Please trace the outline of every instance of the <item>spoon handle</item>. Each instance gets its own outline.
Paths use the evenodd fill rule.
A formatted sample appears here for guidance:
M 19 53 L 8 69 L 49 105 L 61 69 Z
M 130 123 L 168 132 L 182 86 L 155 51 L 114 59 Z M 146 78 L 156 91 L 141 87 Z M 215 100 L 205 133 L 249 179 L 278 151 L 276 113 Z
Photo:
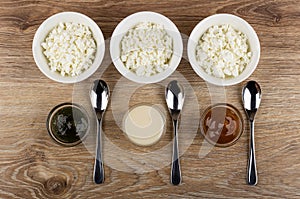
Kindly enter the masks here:
M 174 132 L 173 149 L 172 161 L 171 178 L 171 183 L 174 185 L 179 185 L 181 182 L 181 174 L 179 158 L 178 141 L 178 136 L 177 132 L 178 128 L 178 120 L 173 120 Z
M 250 121 L 250 144 L 249 153 L 248 170 L 248 178 L 247 180 L 249 185 L 256 185 L 258 181 L 257 171 L 256 166 L 255 151 L 254 134 L 254 121 Z
M 101 138 L 101 132 L 102 120 L 98 120 L 97 136 L 96 149 L 96 154 L 94 168 L 94 173 L 93 177 L 94 181 L 96 184 L 100 184 L 104 182 L 104 171 L 102 158 L 102 154 L 101 149 L 102 149 Z

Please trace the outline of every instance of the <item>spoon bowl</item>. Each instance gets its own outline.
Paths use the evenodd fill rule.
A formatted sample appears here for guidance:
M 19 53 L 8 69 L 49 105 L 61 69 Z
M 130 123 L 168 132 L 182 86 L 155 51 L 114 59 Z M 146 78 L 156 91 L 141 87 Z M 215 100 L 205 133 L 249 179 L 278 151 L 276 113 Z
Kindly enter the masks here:
M 96 110 L 101 111 L 105 111 L 107 107 L 109 98 L 109 88 L 107 84 L 102 80 L 95 80 L 93 84 L 93 86 L 91 90 L 90 95 L 92 107 Z
M 95 161 L 93 178 L 95 183 L 100 184 L 104 182 L 104 172 L 102 156 L 101 129 L 102 131 L 102 120 L 103 116 L 108 104 L 109 98 L 109 88 L 107 84 L 102 80 L 95 80 L 91 89 L 90 94 L 91 103 L 97 117 L 97 135 L 96 150 L 96 154 Z
M 242 93 L 242 98 L 244 106 L 244 108 L 247 114 L 249 120 L 254 120 L 254 118 L 259 107 L 261 100 L 261 91 L 260 87 L 258 83 L 254 81 L 249 81 L 244 87 Z
M 180 111 L 182 110 L 185 96 L 184 95 L 184 91 L 182 86 L 175 80 L 172 80 L 168 85 L 166 89 L 166 102 L 172 118 L 173 119 L 177 120 L 178 119 L 180 115 Z

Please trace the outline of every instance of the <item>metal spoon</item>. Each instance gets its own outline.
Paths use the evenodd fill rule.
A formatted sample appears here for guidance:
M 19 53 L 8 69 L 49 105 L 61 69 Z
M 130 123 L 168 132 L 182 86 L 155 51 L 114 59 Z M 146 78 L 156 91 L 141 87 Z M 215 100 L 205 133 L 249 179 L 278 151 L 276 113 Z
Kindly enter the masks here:
M 249 151 L 248 172 L 247 181 L 249 185 L 256 185 L 258 181 L 257 171 L 256 166 L 255 153 L 254 132 L 254 118 L 259 107 L 261 100 L 261 91 L 260 87 L 258 83 L 254 81 L 249 81 L 244 87 L 242 93 L 242 97 L 244 108 L 250 122 L 250 142 Z
M 109 96 L 109 89 L 107 83 L 102 80 L 95 80 L 93 84 L 92 88 L 90 92 L 90 96 L 92 107 L 93 107 L 96 114 L 98 123 L 97 124 L 97 133 L 96 152 L 93 179 L 96 184 L 100 184 L 104 182 L 104 172 L 102 156 L 101 132 L 102 128 L 102 120 L 103 116 L 108 104 Z
M 183 107 L 184 99 L 184 91 L 181 85 L 175 80 L 172 80 L 168 85 L 165 92 L 165 96 L 167 105 L 173 121 L 174 134 L 173 147 L 172 163 L 171 174 L 171 182 L 173 185 L 177 185 L 181 183 L 181 174 L 179 158 L 178 141 L 178 133 L 177 135 L 178 127 L 178 121 L 180 114 L 181 111 Z

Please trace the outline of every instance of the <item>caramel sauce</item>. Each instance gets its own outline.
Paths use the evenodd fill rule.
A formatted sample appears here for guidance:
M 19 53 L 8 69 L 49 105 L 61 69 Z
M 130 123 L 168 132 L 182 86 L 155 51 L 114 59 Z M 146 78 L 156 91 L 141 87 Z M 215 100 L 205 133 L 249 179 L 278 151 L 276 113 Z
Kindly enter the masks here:
M 240 136 L 242 129 L 242 124 L 240 116 L 235 111 L 232 107 L 223 105 L 219 105 L 211 108 L 207 111 L 206 112 L 202 121 L 202 127 L 206 138 L 210 140 L 211 142 L 219 144 L 224 145 L 228 144 L 232 142 Z

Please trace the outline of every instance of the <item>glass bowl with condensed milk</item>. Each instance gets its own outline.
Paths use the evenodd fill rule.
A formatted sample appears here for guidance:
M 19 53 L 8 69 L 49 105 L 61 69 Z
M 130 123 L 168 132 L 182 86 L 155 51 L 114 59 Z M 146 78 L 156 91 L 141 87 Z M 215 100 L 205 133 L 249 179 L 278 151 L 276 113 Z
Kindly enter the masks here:
M 158 106 L 149 104 L 143 104 L 138 104 L 130 108 L 124 116 L 123 121 L 123 130 L 127 138 L 134 144 L 140 146 L 150 146 L 155 144 L 161 139 L 165 132 L 166 128 L 166 119 L 163 113 L 160 111 Z

